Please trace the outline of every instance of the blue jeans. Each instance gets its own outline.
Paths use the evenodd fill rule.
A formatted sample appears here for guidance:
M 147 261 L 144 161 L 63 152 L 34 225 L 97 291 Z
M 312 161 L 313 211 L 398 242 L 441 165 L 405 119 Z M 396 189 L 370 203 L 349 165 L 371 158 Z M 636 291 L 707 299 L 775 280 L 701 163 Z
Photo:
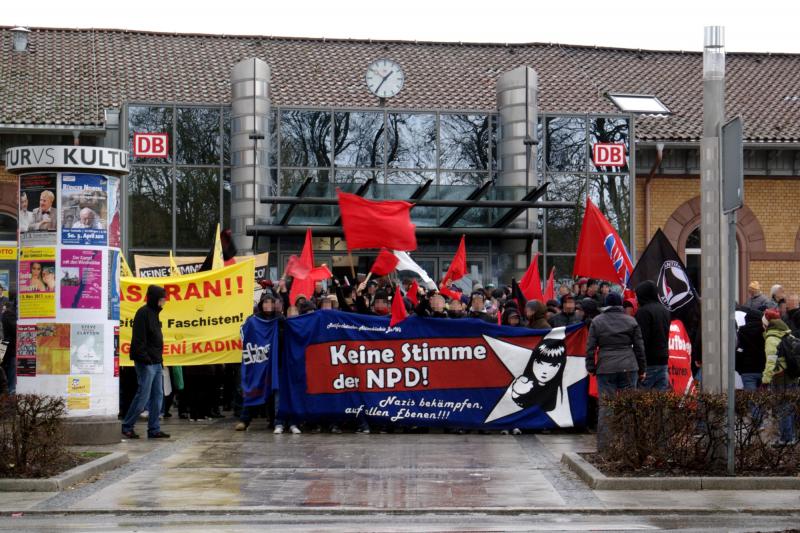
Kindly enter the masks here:
M 605 398 L 612 396 L 619 391 L 637 388 L 638 371 L 629 371 L 606 374 L 596 374 L 598 388 L 599 402 L 598 424 L 597 431 L 597 447 L 600 452 L 606 449 L 609 443 L 609 438 L 606 419 L 608 415 L 605 405 Z
M 668 365 L 654 365 L 646 367 L 646 378 L 640 384 L 641 388 L 662 391 L 667 391 L 671 389 L 668 377 Z
M 761 383 L 762 373 L 741 373 L 740 375 L 743 385 L 743 390 L 748 391 L 754 391 L 758 390 Z M 760 410 L 755 405 L 751 405 L 751 417 L 755 424 L 759 426 L 763 423 L 763 416 Z
M 775 416 L 778 417 L 780 439 L 784 442 L 794 441 L 796 436 L 794 427 L 795 421 L 794 411 L 795 407 L 788 403 L 784 403 L 776 408 Z M 772 384 L 773 390 L 780 391 L 789 391 L 797 389 L 797 385 L 792 384 Z
M 122 425 L 122 432 L 132 431 L 139 415 L 147 408 L 148 412 L 148 436 L 160 432 L 159 416 L 162 410 L 163 396 L 163 377 L 161 364 L 146 364 L 138 362 L 134 363 L 137 376 L 138 387 Z

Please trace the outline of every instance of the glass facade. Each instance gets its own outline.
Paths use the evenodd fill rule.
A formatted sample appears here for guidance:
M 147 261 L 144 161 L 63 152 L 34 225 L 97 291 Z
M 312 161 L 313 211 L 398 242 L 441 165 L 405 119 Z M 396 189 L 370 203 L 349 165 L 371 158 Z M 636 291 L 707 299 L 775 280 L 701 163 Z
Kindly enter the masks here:
M 131 154 L 131 173 L 128 178 L 126 205 L 126 240 L 128 253 L 166 253 L 170 250 L 186 254 L 206 253 L 213 240 L 213 232 L 219 222 L 224 224 L 229 215 L 230 191 L 230 137 L 229 108 L 217 106 L 139 105 L 129 104 L 127 108 L 128 148 Z M 133 158 L 133 133 L 167 133 L 169 137 L 169 152 L 166 158 Z

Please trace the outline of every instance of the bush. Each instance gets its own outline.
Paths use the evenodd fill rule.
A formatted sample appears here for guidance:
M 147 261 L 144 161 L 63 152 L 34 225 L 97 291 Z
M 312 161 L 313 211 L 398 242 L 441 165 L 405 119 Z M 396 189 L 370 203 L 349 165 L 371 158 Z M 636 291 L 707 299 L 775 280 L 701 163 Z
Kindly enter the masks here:
M 680 474 L 726 474 L 727 454 L 727 396 L 722 394 L 701 393 L 690 397 L 677 395 L 671 392 L 634 390 L 623 392 L 605 400 L 607 411 L 608 444 L 598 456 L 606 469 L 617 472 Z M 735 466 L 738 474 L 791 475 L 800 473 L 800 444 L 780 442 L 778 426 L 787 413 L 792 413 L 795 435 L 800 434 L 800 390 L 760 390 L 756 391 L 737 391 L 735 401 Z
M 64 445 L 63 417 L 67 411 L 63 398 L 32 394 L 18 394 L 0 396 L 0 477 L 47 477 L 58 473 L 64 469 L 65 463 L 75 463 L 74 458 Z

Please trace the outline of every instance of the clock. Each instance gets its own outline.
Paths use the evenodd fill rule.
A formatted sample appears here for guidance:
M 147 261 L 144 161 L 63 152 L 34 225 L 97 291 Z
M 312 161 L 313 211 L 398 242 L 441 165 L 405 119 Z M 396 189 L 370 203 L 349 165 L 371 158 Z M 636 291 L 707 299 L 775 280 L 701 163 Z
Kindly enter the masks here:
M 397 62 L 387 59 L 378 59 L 368 66 L 365 77 L 367 86 L 372 93 L 381 98 L 390 98 L 398 94 L 403 87 L 405 76 L 403 70 Z

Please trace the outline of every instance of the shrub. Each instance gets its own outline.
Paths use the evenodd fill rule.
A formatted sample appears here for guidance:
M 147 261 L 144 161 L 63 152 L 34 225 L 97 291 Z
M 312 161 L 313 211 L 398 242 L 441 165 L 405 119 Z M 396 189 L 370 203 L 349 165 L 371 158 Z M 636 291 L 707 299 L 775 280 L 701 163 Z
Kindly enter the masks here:
M 72 457 L 65 447 L 64 441 L 63 417 L 67 411 L 63 398 L 32 394 L 18 394 L 0 396 L 0 477 L 46 477 L 59 472 Z
M 671 392 L 635 390 L 623 392 L 605 400 L 607 411 L 608 445 L 598 456 L 608 470 L 620 472 L 656 472 L 668 474 L 695 473 L 726 474 L 727 428 L 727 396 L 722 394 L 701 393 L 694 396 L 679 396 Z M 796 390 L 760 390 L 756 391 L 737 391 L 735 401 L 735 453 L 737 473 L 757 473 L 763 475 L 796 474 L 800 465 L 800 444 L 778 442 L 778 424 L 788 412 L 792 412 L 795 435 L 800 434 L 800 393 Z

